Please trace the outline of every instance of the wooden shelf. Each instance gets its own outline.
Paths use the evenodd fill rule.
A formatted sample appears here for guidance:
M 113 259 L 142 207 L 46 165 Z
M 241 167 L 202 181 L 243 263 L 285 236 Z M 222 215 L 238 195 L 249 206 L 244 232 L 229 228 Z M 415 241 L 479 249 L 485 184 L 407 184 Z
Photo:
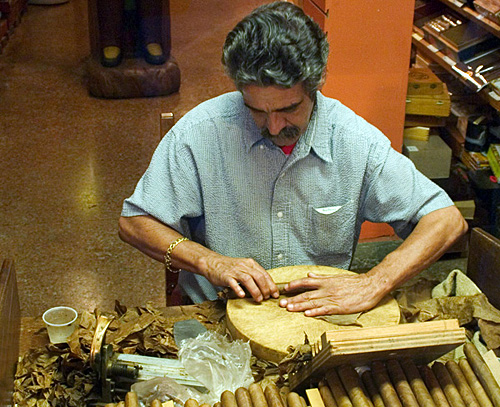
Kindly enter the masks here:
M 412 34 L 412 43 L 423 56 L 437 63 L 449 73 L 460 80 L 467 88 L 474 92 L 478 93 L 481 98 L 488 103 L 491 107 L 500 112 L 500 96 L 497 94 L 487 86 L 482 89 L 483 90 L 478 91 L 478 86 L 473 84 L 472 80 L 465 79 L 454 67 L 457 63 L 423 38 L 423 35 L 419 32 L 421 31 L 418 27 L 414 27 L 414 30 Z
M 458 13 L 470 20 L 473 21 L 500 39 L 500 25 L 480 14 L 471 8 L 465 5 L 460 8 L 459 3 L 452 0 L 439 0 L 439 1 Z
M 449 57 L 439 50 L 434 46 L 424 39 L 423 35 L 417 31 L 420 31 L 418 27 L 414 27 L 414 30 L 412 34 L 412 42 L 419 52 L 420 52 L 426 57 L 433 60 L 446 70 L 446 71 L 460 79 L 462 83 L 468 87 L 471 91 L 477 91 L 478 87 L 470 80 L 468 80 L 461 76 L 454 68 L 455 65 L 457 65 L 456 61 Z

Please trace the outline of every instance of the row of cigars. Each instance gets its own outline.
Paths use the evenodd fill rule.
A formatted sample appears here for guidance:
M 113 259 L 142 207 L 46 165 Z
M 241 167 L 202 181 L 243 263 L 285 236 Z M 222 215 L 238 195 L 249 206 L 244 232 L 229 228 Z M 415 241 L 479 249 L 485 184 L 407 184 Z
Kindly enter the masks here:
M 372 361 L 370 365 L 359 368 L 346 364 L 329 369 L 315 387 L 304 390 L 307 400 L 300 394 L 285 387 L 279 389 L 273 382 L 263 389 L 259 383 L 253 383 L 248 388 L 242 387 L 233 392 L 227 390 L 222 393 L 220 401 L 212 406 L 190 399 L 185 402 L 184 407 L 371 407 L 500 407 L 500 387 L 480 353 L 474 345 L 467 343 L 464 347 L 465 357 L 457 361 L 435 362 L 430 366 L 426 365 L 417 366 L 411 358 L 391 359 L 384 361 Z M 110 404 L 105 407 L 137 407 L 137 396 L 129 392 L 125 400 L 116 405 Z M 150 407 L 168 407 L 166 403 L 155 400 Z

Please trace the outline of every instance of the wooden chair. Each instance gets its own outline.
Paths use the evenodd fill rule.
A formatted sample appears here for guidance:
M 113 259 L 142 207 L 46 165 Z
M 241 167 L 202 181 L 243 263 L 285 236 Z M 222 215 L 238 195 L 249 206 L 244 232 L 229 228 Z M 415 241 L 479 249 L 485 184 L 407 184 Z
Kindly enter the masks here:
M 467 274 L 477 285 L 487 297 L 492 305 L 500 309 L 500 239 L 477 227 L 472 229 L 470 237 L 468 262 L 467 267 Z
M 166 302 L 167 306 L 181 305 L 183 301 L 179 289 L 176 290 L 178 281 L 178 274 L 170 272 L 166 270 L 165 272 L 166 290 Z M 165 136 L 175 123 L 175 118 L 173 113 L 169 112 L 170 113 L 160 113 L 160 140 Z

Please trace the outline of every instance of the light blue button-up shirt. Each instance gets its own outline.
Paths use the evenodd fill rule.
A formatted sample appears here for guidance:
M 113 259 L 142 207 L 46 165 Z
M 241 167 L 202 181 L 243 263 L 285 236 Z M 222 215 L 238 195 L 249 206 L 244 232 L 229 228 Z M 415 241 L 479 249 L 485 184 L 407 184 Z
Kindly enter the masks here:
M 324 265 L 348 269 L 359 236 L 361 225 L 365 220 L 389 223 L 400 237 L 405 238 L 422 216 L 434 210 L 453 205 L 446 193 L 417 170 L 409 159 L 391 148 L 389 140 L 378 130 L 339 102 L 317 93 L 317 102 L 308 127 L 289 156 L 270 141 L 262 137 L 239 92 L 232 92 L 204 102 L 185 115 L 161 141 L 146 172 L 140 180 L 133 195 L 124 202 L 122 216 L 150 215 L 192 239 L 223 255 L 253 258 L 266 269 L 292 265 Z M 183 271 L 179 281 L 186 294 L 196 302 L 216 298 L 216 289 L 203 277 Z

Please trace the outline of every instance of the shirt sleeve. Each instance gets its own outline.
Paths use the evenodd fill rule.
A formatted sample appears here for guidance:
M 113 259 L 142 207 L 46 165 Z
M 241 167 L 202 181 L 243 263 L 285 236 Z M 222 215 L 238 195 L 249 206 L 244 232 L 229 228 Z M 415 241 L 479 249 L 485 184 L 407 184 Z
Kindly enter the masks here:
M 391 147 L 388 139 L 376 144 L 370 153 L 369 166 L 367 173 L 368 183 L 367 191 L 363 202 L 365 219 L 374 222 L 385 222 L 390 224 L 401 238 L 406 238 L 411 232 L 421 218 L 432 211 L 453 205 L 453 201 L 449 197 L 441 188 L 417 170 L 411 160 Z
M 158 146 L 146 171 L 139 181 L 132 196 L 124 201 L 121 215 L 127 217 L 145 215 L 150 215 L 171 227 L 182 233 L 188 233 L 187 218 L 195 218 L 202 215 L 202 203 L 199 180 L 193 155 L 189 147 L 184 144 L 174 128 L 164 137 Z

